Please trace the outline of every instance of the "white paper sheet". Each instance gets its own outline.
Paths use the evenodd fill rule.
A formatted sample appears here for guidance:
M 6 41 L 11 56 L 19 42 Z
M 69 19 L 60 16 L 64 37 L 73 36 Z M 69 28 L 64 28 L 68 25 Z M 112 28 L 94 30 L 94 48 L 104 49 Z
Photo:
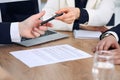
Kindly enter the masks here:
M 67 61 L 71 60 L 82 59 L 92 57 L 92 56 L 85 52 L 81 50 L 75 48 L 69 45 L 65 44 L 64 45 L 60 45 L 48 47 L 34 49 L 28 50 L 17 51 L 11 52 L 10 53 L 25 64 L 30 67 L 40 66 L 49 64 L 53 64 L 54 63 Z
M 86 39 L 95 38 L 99 38 L 101 34 L 101 32 L 97 31 L 93 31 L 81 30 L 74 30 L 74 36 L 75 38 Z
M 12 2 L 23 1 L 29 1 L 27 0 L 0 0 L 0 3 L 5 3 Z

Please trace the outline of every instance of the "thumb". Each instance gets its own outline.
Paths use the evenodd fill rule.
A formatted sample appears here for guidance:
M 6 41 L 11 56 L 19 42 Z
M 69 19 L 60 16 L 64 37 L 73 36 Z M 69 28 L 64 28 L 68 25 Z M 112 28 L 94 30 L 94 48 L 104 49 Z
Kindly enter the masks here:
M 69 9 L 67 8 L 63 8 L 61 9 L 57 11 L 56 10 L 56 14 L 64 13 L 68 13 L 69 11 Z
M 117 42 L 115 45 L 115 48 L 120 48 L 119 44 Z
M 41 11 L 41 12 L 36 14 L 32 16 L 35 20 L 36 18 L 39 19 L 45 15 L 45 11 Z

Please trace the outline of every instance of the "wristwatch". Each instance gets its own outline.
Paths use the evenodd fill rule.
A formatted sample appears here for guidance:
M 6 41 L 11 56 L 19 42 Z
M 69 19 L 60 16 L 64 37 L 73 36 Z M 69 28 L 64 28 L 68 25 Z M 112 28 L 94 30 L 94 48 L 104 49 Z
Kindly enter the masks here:
M 111 33 L 105 33 L 100 36 L 100 40 L 111 35 L 114 35 Z

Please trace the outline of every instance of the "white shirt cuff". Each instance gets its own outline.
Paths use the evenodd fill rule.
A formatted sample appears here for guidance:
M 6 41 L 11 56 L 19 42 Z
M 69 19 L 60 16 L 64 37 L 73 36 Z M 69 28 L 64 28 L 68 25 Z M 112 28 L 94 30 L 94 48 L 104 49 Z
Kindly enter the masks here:
M 106 33 L 110 33 L 117 39 L 115 40 L 119 41 L 118 35 L 114 32 L 113 31 L 109 31 Z
M 10 31 L 11 39 L 12 42 L 20 42 L 21 40 L 21 39 L 20 35 L 19 30 L 18 22 L 13 22 L 15 23 L 11 23 Z

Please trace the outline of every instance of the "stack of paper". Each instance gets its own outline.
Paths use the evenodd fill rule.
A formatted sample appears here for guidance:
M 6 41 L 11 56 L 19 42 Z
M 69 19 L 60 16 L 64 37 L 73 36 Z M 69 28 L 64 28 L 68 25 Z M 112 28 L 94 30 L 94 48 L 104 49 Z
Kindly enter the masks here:
M 24 63 L 30 67 L 40 66 L 50 64 L 61 62 L 73 60 L 80 59 L 88 58 L 92 56 L 90 55 L 85 52 L 75 48 L 69 45 L 65 44 L 66 45 L 60 45 L 48 47 L 42 48 L 33 49 L 29 50 L 24 50 L 20 51 L 10 52 L 11 54 Z
M 94 31 L 82 30 L 74 30 L 73 34 L 74 32 L 74 37 L 77 38 L 84 39 L 95 38 L 99 38 L 101 34 L 101 32 L 99 31 Z

